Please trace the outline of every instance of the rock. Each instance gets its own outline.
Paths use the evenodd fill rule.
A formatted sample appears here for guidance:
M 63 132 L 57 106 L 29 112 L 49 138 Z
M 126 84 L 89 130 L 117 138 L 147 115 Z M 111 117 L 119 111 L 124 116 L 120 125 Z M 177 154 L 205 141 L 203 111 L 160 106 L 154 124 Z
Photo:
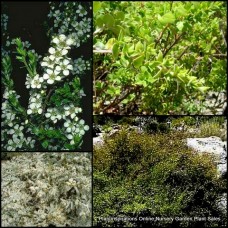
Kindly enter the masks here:
M 134 131 L 140 134 L 144 132 L 143 131 L 141 127 L 135 126 L 129 126 L 129 128 L 127 130 L 130 132 Z
M 106 133 L 99 133 L 98 132 L 97 137 L 93 137 L 93 145 L 102 144 L 104 143 L 104 134 Z
M 102 132 L 101 131 L 99 127 L 100 126 L 94 125 L 93 126 L 93 137 L 94 137 L 98 136 L 96 135 Z
M 108 137 L 113 138 L 118 134 L 119 130 L 120 129 L 113 129 L 108 133 Z
M 113 124 L 112 127 L 112 129 L 118 129 L 119 131 L 120 127 L 118 124 Z
M 221 194 L 217 201 L 217 203 L 219 210 L 225 214 L 226 214 L 227 210 L 227 193 L 222 193 L 224 194 Z
M 221 177 L 225 177 L 227 172 L 227 143 L 222 141 L 219 137 L 213 136 L 206 138 L 187 138 L 187 146 L 201 153 L 210 153 L 216 156 L 217 158 L 216 163 L 217 161 L 217 168 L 219 175 L 217 176 Z

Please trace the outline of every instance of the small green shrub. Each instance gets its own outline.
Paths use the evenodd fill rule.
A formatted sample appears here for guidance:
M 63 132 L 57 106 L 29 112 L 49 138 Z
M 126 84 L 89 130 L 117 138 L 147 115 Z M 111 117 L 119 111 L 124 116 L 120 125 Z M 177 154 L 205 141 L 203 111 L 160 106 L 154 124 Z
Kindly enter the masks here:
M 181 132 L 146 134 L 138 134 L 135 132 L 128 132 L 125 128 L 110 140 L 106 139 L 105 144 L 94 147 L 94 218 L 94 225 L 108 227 L 121 226 L 136 227 L 140 225 L 158 226 L 177 226 L 181 227 L 198 226 L 221 226 L 227 223 L 219 211 L 216 201 L 218 195 L 224 191 L 224 181 L 217 179 L 217 169 L 212 156 L 208 155 L 203 156 L 194 152 L 185 145 L 183 141 L 187 137 L 185 133 Z M 100 220 L 100 218 L 114 217 L 118 218 L 123 217 L 137 218 L 140 217 L 205 217 L 212 216 L 219 217 L 220 221 L 211 222 L 187 221 L 161 221 L 157 222 L 127 221 Z
M 218 124 L 220 123 L 215 122 L 211 121 L 213 122 L 206 122 L 201 124 L 200 127 L 200 133 L 201 137 L 208 137 L 213 136 L 222 137 L 221 125 Z
M 170 129 L 167 123 L 159 123 L 158 128 L 159 132 L 164 133 L 168 132 L 169 130 L 170 132 Z
M 158 129 L 159 123 L 156 119 L 152 119 L 148 121 L 148 123 L 147 121 L 143 127 L 146 132 L 151 134 L 154 133 L 158 132 Z

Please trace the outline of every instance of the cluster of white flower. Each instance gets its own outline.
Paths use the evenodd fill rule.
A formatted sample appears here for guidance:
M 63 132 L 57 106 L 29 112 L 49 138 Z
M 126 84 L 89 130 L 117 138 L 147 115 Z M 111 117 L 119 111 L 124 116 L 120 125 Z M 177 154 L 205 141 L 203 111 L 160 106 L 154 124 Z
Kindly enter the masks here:
M 41 114 L 42 114 L 43 110 L 42 109 L 42 102 L 43 96 L 42 98 L 41 94 L 37 93 L 34 92 L 33 94 L 31 91 L 29 101 L 29 105 L 27 111 L 27 113 L 28 115 L 36 113 Z
M 91 212 L 92 214 L 92 196 L 91 153 L 73 152 L 75 153 L 36 153 L 23 153 L 2 164 L 2 186 L 1 191 L 2 199 L 1 218 L 3 227 L 10 227 L 14 226 L 25 227 L 47 227 L 51 224 L 58 227 L 87 227 L 92 225 Z
M 29 145 L 30 148 L 34 148 L 35 144 L 35 140 L 32 140 L 31 137 L 26 137 L 24 133 L 25 133 L 25 123 L 20 121 L 14 110 L 13 110 L 9 101 L 9 97 L 13 95 L 14 99 L 17 99 L 21 96 L 15 94 L 17 93 L 13 90 L 9 90 L 5 89 L 3 96 L 4 101 L 3 101 L 1 109 L 2 111 L 1 117 L 3 121 L 2 120 L 1 127 L 1 147 L 6 149 L 8 151 L 15 151 L 19 149 L 21 150 L 28 145 Z M 4 145 L 4 141 L 8 142 L 6 146 Z
M 7 151 L 26 150 L 33 150 L 35 145 L 39 145 L 41 142 L 36 143 L 35 139 L 35 135 L 39 134 L 39 129 L 35 130 L 34 125 L 39 124 L 33 121 L 43 121 L 42 129 L 49 129 L 57 123 L 55 129 L 65 135 L 71 145 L 78 140 L 78 137 L 82 137 L 89 128 L 81 118 L 82 109 L 78 106 L 80 97 L 85 96 L 84 90 L 80 87 L 80 80 L 78 77 L 78 83 L 74 84 L 75 78 L 72 82 L 73 76 L 77 77 L 85 73 L 91 66 L 90 61 L 86 61 L 81 58 L 73 60 L 67 56 L 72 48 L 76 48 L 80 46 L 80 42 L 86 41 L 91 30 L 91 18 L 87 18 L 88 9 L 81 4 L 74 2 L 63 2 L 57 3 L 51 2 L 51 10 L 49 17 L 54 19 L 54 27 L 58 27 L 58 31 L 49 33 L 52 35 L 51 46 L 48 50 L 48 54 L 43 59 L 33 50 L 28 51 L 23 49 L 27 49 L 30 45 L 28 42 L 18 41 L 20 39 L 7 40 L 7 45 L 16 45 L 22 49 L 21 53 L 27 53 L 29 58 L 34 54 L 37 63 L 41 66 L 32 70 L 27 69 L 29 64 L 25 65 L 28 72 L 25 84 L 26 88 L 30 90 L 29 93 L 30 96 L 27 108 L 19 118 L 17 111 L 14 110 L 19 102 L 15 91 L 10 88 L 5 87 L 4 100 L 2 107 L 3 125 L 2 136 L 4 139 L 4 143 L 2 143 L 2 149 Z M 64 84 L 68 84 L 73 88 L 77 89 L 72 92 L 72 96 L 77 96 L 78 100 L 75 105 L 69 100 L 67 104 L 65 99 L 62 106 L 60 100 L 58 105 L 55 105 L 55 98 L 52 99 L 52 95 L 57 96 L 59 82 L 64 80 Z M 55 146 L 53 141 L 50 138 L 50 144 L 45 144 L 47 150 L 66 150 L 66 147 Z M 14 94 L 14 96 L 17 101 L 16 103 L 9 102 L 9 96 L 6 94 L 10 92 Z M 21 120 L 25 117 L 26 121 Z
M 78 59 L 74 60 L 73 65 L 73 69 L 72 73 L 76 75 L 80 75 L 81 74 L 87 70 L 90 70 L 91 68 L 91 66 L 90 61 L 82 59 L 82 57 L 79 57 L 81 58 L 76 58 Z
M 8 16 L 6 14 L 2 14 L 1 17 L 1 29 L 3 33 L 2 35 L 4 36 L 6 31 L 7 31 Z
M 73 66 L 69 63 L 71 59 L 66 57 L 66 53 L 67 54 L 70 47 L 73 43 L 73 41 L 71 38 L 67 38 L 65 35 L 61 34 L 60 35 L 53 38 L 52 42 L 54 46 L 54 47 L 49 48 L 49 52 L 50 56 L 45 57 L 41 63 L 41 66 L 45 67 L 45 72 L 43 76 L 44 81 L 46 79 L 48 84 L 52 84 L 56 81 L 61 81 L 63 77 L 67 76 L 70 74 L 70 70 L 73 70 Z
M 67 136 L 68 139 L 71 140 L 70 143 L 72 146 L 74 143 L 74 135 L 77 135 L 82 136 L 86 133 L 84 132 L 89 130 L 89 126 L 87 125 L 85 125 L 85 121 L 82 119 L 79 120 L 76 116 L 75 118 L 74 121 L 67 119 L 65 123 L 64 124 L 65 129 Z
M 73 3 L 66 2 L 62 2 L 59 4 L 59 8 L 58 9 L 53 1 L 51 4 L 51 10 L 49 14 L 48 13 L 48 17 L 54 20 L 54 28 L 58 28 L 58 33 L 61 34 L 69 34 L 73 41 L 73 45 L 79 48 L 81 40 L 83 42 L 84 42 L 90 37 L 91 27 L 91 22 L 92 22 L 91 18 L 86 17 L 88 13 L 88 10 L 91 10 L 91 8 L 87 9 L 81 4 L 77 2 L 71 2 Z M 63 9 L 67 9 L 65 11 L 61 10 Z M 76 8 L 76 12 L 75 14 L 75 10 Z

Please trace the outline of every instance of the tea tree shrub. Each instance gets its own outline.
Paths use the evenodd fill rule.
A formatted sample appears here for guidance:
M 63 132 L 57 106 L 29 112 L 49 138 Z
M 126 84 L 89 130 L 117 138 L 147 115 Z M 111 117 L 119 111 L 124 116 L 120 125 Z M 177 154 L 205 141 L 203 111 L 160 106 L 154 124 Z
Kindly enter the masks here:
M 75 227 L 80 227 L 91 226 L 92 195 L 91 178 L 91 153 L 75 152 L 73 153 L 23 153 L 23 155 L 12 158 L 10 161 L 7 161 L 2 164 L 2 206 L 1 210 L 2 226 L 17 227 L 46 227 L 51 224 L 64 227 L 68 226 Z
M 173 132 L 148 134 L 144 133 L 140 134 L 123 129 L 112 139 L 106 139 L 103 145 L 95 145 L 93 158 L 94 164 L 94 226 L 122 226 L 135 227 L 144 225 L 165 226 L 179 226 L 183 227 L 196 226 L 221 226 L 226 224 L 226 216 L 221 211 L 216 203 L 219 196 L 226 189 L 224 180 L 217 178 L 217 167 L 214 161 L 214 157 L 209 155 L 201 156 L 188 148 L 184 143 L 187 133 L 181 132 Z M 138 219 L 146 217 L 219 217 L 217 221 L 168 221 L 141 221 Z M 122 218 L 128 218 L 132 220 L 125 220 Z M 115 220 L 110 218 L 118 218 Z
M 94 60 L 93 64 L 94 94 L 94 113 L 147 114 L 197 114 L 209 112 L 217 113 L 219 108 L 223 109 L 226 102 L 227 68 L 227 53 L 226 29 L 227 25 L 226 4 L 222 2 L 170 2 L 166 1 L 158 2 L 151 1 L 139 2 L 116 2 L 105 1 L 93 3 L 94 30 L 93 43 Z M 211 108 L 207 96 L 210 92 L 216 96 Z M 220 94 L 224 94 L 224 98 L 220 100 Z
M 90 33 L 91 29 L 91 12 L 90 3 L 70 2 L 50 2 L 50 11 L 45 21 L 39 23 L 45 23 L 48 42 L 49 46 L 43 55 L 39 55 L 39 50 L 33 50 L 33 43 L 23 40 L 18 33 L 16 37 L 11 37 L 7 30 L 8 17 L 4 13 L 1 21 L 3 33 L 2 50 L 2 81 L 3 94 L 2 98 L 1 149 L 4 151 L 58 151 L 69 150 L 74 151 L 83 150 L 83 140 L 89 130 L 87 110 L 83 110 L 81 101 L 86 95 L 81 85 L 81 81 L 89 82 L 91 65 L 90 53 L 86 56 L 87 50 L 80 50 L 82 44 L 89 46 Z M 24 86 L 29 95 L 27 103 L 23 106 L 20 97 L 17 93 L 14 77 L 18 77 L 16 63 L 18 63 L 20 68 L 24 68 L 26 80 Z M 10 18 L 12 23 L 14 18 Z

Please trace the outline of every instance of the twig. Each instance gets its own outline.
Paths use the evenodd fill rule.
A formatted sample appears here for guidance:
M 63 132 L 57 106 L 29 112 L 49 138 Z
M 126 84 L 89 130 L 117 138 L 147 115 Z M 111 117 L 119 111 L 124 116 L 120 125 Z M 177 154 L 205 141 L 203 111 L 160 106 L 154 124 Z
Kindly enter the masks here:
M 169 26 L 169 24 L 166 25 L 166 26 L 162 31 L 157 39 L 155 45 L 155 49 L 157 45 L 161 39 L 165 31 Z
M 93 53 L 102 53 L 100 54 L 112 53 L 112 50 L 93 50 Z
M 47 104 L 48 101 L 51 95 L 51 94 L 54 90 L 54 88 L 50 89 L 44 103 L 43 112 L 43 116 L 44 114 L 44 112 L 46 108 Z
M 166 49 L 163 55 L 163 58 L 166 56 L 169 51 L 169 49 L 170 51 L 172 47 L 176 44 L 177 44 L 180 39 L 183 35 L 183 33 L 178 36 L 175 36 L 175 40 L 174 41 L 170 46 L 168 49 Z
M 213 54 L 212 56 L 214 57 L 223 58 L 227 58 L 227 54 Z
M 180 60 L 184 54 L 185 54 L 189 47 L 188 45 L 183 51 L 177 58 L 177 60 Z
M 223 39 L 226 47 L 227 47 L 227 43 L 226 38 L 223 31 L 222 26 L 222 25 L 223 24 L 219 23 L 220 30 L 222 34 Z
M 140 88 L 138 87 L 133 87 L 135 88 L 131 88 L 125 93 L 127 94 L 125 94 L 120 98 L 118 98 L 116 97 L 113 102 L 106 107 L 104 108 L 103 113 L 107 110 L 111 108 L 116 106 L 117 105 L 122 101 L 133 92 L 138 90 Z

